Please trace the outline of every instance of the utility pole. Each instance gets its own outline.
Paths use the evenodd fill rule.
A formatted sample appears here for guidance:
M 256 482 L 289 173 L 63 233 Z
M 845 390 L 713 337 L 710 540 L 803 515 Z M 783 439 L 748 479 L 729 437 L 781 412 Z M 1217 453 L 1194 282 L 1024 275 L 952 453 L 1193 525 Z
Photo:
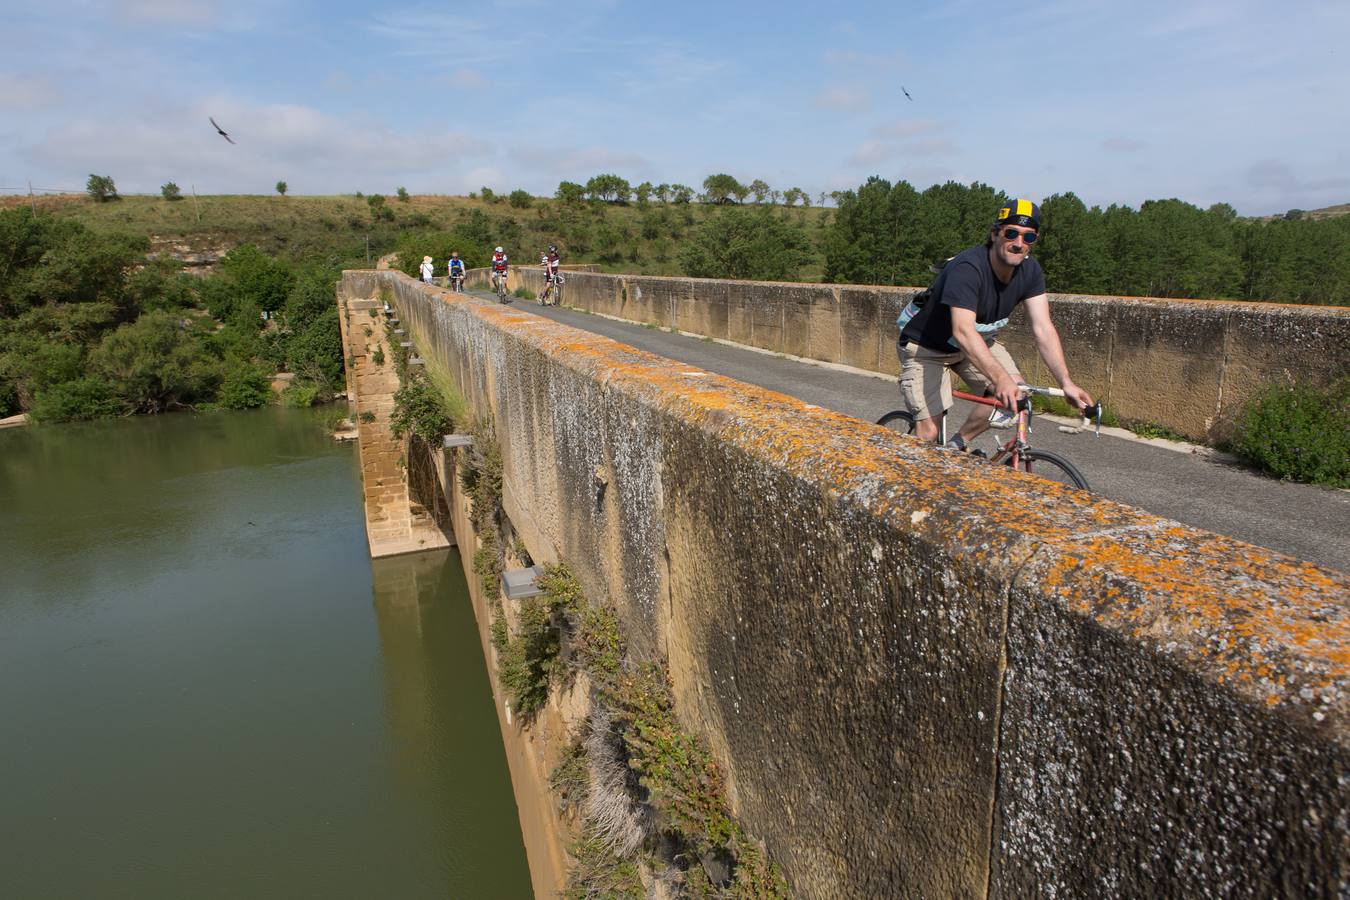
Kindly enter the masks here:
M 195 189 L 195 184 L 191 185 L 194 202 L 194 207 L 196 214 L 197 223 L 200 224 L 201 220 L 200 211 L 197 195 Z

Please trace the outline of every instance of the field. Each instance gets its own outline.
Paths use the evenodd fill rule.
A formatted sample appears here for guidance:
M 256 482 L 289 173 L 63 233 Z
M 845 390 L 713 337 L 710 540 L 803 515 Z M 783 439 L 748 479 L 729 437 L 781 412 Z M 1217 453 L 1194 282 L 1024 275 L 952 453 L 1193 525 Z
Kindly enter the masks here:
M 405 201 L 391 196 L 381 201 L 357 195 L 322 196 L 188 195 L 178 202 L 147 195 L 126 196 L 114 202 L 97 203 L 80 194 L 37 197 L 38 211 L 75 219 L 97 230 L 119 230 L 149 236 L 154 250 L 176 256 L 204 256 L 209 260 L 235 246 L 252 243 L 268 254 L 299 261 L 315 260 L 350 267 L 373 265 L 380 256 L 395 251 L 402 237 L 411 233 L 443 232 L 476 233 L 482 243 L 479 253 L 501 243 L 518 263 L 536 263 L 540 251 L 552 243 L 558 245 L 568 263 L 596 263 L 603 271 L 668 275 L 682 274 L 678 254 L 680 240 L 721 208 L 699 204 L 659 204 L 564 203 L 550 199 L 533 199 L 527 208 L 514 207 L 502 197 L 490 202 L 480 198 L 412 195 Z M 779 207 L 777 213 L 803 226 L 812 250 L 800 276 L 805 280 L 819 280 L 824 272 L 823 238 L 832 210 Z M 28 205 L 28 197 L 0 198 L 0 207 Z

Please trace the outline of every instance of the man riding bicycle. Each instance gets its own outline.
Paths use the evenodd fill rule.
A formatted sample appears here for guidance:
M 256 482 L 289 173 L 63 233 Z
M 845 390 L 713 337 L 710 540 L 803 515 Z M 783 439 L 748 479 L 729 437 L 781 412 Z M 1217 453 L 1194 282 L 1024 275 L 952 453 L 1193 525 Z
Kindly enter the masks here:
M 900 390 L 906 406 L 915 418 L 915 433 L 924 440 L 936 441 L 939 434 L 938 420 L 953 403 L 950 371 L 955 370 L 976 394 L 992 395 L 1006 409 L 1015 409 L 1023 379 L 1011 357 L 996 338 L 1017 305 L 1025 304 L 1039 354 L 1071 403 L 1082 408 L 1094 403 L 1090 395 L 1071 380 L 1050 312 L 1042 267 L 1029 253 L 1039 235 L 1040 209 L 1030 201 L 1019 198 L 1000 210 L 984 244 L 963 251 L 947 262 L 930 288 L 905 307 L 897 321 L 900 332 L 896 348 L 901 362 Z M 989 427 L 988 413 L 979 405 L 945 446 L 960 450 Z
M 462 283 L 466 273 L 465 267 L 457 252 L 452 252 L 447 264 L 449 281 L 451 289 L 457 292 L 462 292 Z
M 502 246 L 497 246 L 494 251 L 490 265 L 491 271 L 491 279 L 494 291 L 500 291 L 505 283 L 508 267 L 508 258 Z
M 550 245 L 547 252 L 541 255 L 541 265 L 544 269 L 545 275 L 545 282 L 544 287 L 537 298 L 540 303 L 546 305 L 549 298 L 555 306 L 558 302 L 558 291 L 556 286 L 559 278 L 560 257 L 556 246 Z

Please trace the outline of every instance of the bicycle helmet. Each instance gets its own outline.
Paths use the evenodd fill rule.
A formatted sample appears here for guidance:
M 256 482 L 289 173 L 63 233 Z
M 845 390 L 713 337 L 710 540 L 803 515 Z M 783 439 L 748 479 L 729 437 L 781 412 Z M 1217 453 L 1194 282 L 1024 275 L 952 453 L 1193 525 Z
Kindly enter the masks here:
M 557 247 L 554 245 L 550 245 L 548 249 L 549 253 L 557 253 Z
M 493 252 L 500 253 L 504 252 L 503 247 L 501 246 L 497 246 Z
M 1010 223 L 1040 230 L 1040 210 L 1038 205 L 1027 199 L 1018 199 L 1010 202 L 1008 206 L 1003 207 L 997 212 L 995 227 Z

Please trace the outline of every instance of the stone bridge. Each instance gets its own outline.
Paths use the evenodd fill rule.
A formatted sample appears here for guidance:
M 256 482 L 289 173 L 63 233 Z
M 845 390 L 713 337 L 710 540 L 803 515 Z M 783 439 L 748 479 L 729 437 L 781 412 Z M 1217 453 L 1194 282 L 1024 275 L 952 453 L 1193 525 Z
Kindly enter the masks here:
M 477 416 L 492 420 L 502 453 L 505 514 L 535 561 L 566 560 L 591 597 L 615 604 L 634 653 L 668 665 L 680 720 L 707 739 L 726 773 L 734 809 L 782 867 L 797 897 L 1345 896 L 1350 878 L 1350 577 L 1015 473 L 994 473 L 871 425 L 469 296 L 450 294 L 395 273 L 345 272 L 338 297 L 350 301 L 387 295 L 426 365 L 457 384 Z M 723 283 L 570 274 L 567 300 L 697 332 L 764 339 L 800 356 L 837 354 L 865 369 L 883 366 L 883 327 L 905 296 L 877 288 L 857 303 L 840 287 L 828 299 L 801 286 L 761 286 L 741 295 Z M 1060 299 L 1099 324 L 1096 371 L 1141 370 L 1140 355 L 1156 347 L 1157 376 L 1198 381 L 1206 366 L 1188 373 L 1159 303 L 1139 300 L 1144 330 L 1093 300 Z M 1237 385 L 1303 365 L 1297 352 L 1267 365 L 1248 343 L 1256 319 L 1218 311 L 1198 313 L 1187 344 L 1222 336 L 1218 382 L 1196 388 L 1209 432 L 1220 431 Z M 1270 310 L 1266 333 L 1344 361 L 1344 316 Z M 1068 347 L 1078 369 L 1092 369 L 1086 345 Z

